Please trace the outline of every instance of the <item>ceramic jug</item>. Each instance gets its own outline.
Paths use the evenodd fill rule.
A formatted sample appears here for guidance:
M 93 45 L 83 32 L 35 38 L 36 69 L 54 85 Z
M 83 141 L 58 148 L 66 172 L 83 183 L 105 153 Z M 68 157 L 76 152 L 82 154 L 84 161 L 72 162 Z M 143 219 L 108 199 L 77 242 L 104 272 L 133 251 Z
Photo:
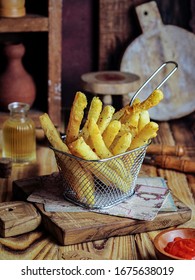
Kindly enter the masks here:
M 4 45 L 4 53 L 6 57 L 7 61 L 5 72 L 1 74 L 0 79 L 0 105 L 1 109 L 7 110 L 9 104 L 13 102 L 21 102 L 26 103 L 32 106 L 36 96 L 36 89 L 34 81 L 32 77 L 26 70 L 23 65 L 22 60 L 23 56 L 25 52 L 25 46 L 21 43 L 17 44 L 9 43 Z

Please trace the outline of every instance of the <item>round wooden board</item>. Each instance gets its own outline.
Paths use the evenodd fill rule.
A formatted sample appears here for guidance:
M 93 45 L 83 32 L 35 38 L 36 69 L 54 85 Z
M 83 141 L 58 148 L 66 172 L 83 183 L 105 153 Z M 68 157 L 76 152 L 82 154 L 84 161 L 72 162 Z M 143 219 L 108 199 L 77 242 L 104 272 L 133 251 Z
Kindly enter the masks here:
M 176 26 L 167 25 L 163 25 L 157 6 L 155 2 L 151 2 L 138 6 L 136 10 L 143 33 L 130 44 L 126 50 L 122 58 L 120 71 L 132 72 L 140 76 L 141 86 L 160 65 L 167 61 L 174 61 L 178 63 L 178 69 L 172 77 L 165 83 L 161 89 L 163 90 L 165 96 L 158 106 L 156 106 L 150 110 L 150 115 L 153 120 L 165 121 L 182 117 L 191 113 L 195 110 L 195 91 L 194 93 L 195 75 L 194 69 L 195 61 L 195 51 L 194 53 L 195 38 L 194 34 Z M 140 99 L 145 99 L 163 79 L 170 71 L 169 66 L 150 81 L 149 86 L 141 91 L 139 95 Z

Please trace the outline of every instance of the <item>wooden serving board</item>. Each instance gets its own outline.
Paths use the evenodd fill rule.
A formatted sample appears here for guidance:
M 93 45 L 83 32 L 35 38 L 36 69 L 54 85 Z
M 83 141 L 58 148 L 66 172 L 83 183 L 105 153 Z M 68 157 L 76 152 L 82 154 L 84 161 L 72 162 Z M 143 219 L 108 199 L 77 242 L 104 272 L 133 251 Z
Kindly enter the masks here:
M 15 236 L 18 235 L 32 231 L 38 227 L 41 222 L 41 217 L 39 213 L 35 207 L 30 203 L 21 201 L 14 201 L 12 202 L 6 202 L 0 203 L 0 236 L 5 237 Z
M 120 71 L 134 73 L 140 77 L 140 86 L 145 82 L 160 65 L 167 61 L 173 61 L 177 62 L 179 66 L 178 69 L 170 79 L 166 81 L 165 85 L 162 87 L 165 97 L 161 102 L 159 106 L 156 106 L 150 109 L 150 117 L 155 120 L 164 121 L 182 117 L 192 113 L 195 109 L 194 89 L 195 77 L 194 73 L 195 55 L 194 49 L 195 41 L 195 37 L 193 33 L 177 26 L 163 24 L 159 10 L 155 0 L 136 6 L 136 13 L 142 30 L 142 34 L 133 40 L 129 45 L 125 51 L 121 61 Z M 149 85 L 140 92 L 139 99 L 145 99 L 173 68 L 170 64 L 161 71 L 150 81 Z
M 39 211 L 42 217 L 42 223 L 45 229 L 52 234 L 61 245 L 68 245 L 108 238 L 114 236 L 119 236 L 156 230 L 178 225 L 188 221 L 191 217 L 191 210 L 182 203 L 175 199 L 175 204 L 179 210 L 175 212 L 160 212 L 153 221 L 145 221 L 119 217 L 89 212 L 79 212 L 75 213 L 67 212 L 46 212 L 42 204 L 35 203 L 35 205 Z M 42 178 L 45 177 L 49 178 L 49 174 L 44 176 L 17 180 L 13 182 L 13 191 L 14 199 L 21 200 L 26 200 L 29 195 L 35 190 L 41 187 Z

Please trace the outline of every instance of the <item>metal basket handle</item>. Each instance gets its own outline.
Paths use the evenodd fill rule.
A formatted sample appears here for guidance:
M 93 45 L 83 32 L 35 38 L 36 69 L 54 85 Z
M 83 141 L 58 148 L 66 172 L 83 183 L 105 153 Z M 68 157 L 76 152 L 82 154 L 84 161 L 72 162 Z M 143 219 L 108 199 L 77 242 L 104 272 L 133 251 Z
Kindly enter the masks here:
M 131 100 L 129 105 L 131 106 L 132 105 L 134 101 L 137 96 L 142 90 L 151 80 L 155 75 L 159 72 L 168 64 L 174 64 L 175 66 L 170 72 L 155 89 L 159 89 L 172 75 L 178 68 L 178 64 L 176 62 L 172 61 L 168 61 L 164 63 L 152 74 L 140 88 L 136 91 Z

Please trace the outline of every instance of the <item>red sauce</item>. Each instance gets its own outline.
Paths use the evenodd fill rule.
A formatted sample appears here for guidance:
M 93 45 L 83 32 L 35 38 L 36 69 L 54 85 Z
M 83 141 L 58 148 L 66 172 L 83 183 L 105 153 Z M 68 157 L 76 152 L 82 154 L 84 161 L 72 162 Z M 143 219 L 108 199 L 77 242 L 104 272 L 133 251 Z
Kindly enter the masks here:
M 187 238 L 176 237 L 173 241 L 168 243 L 164 249 L 165 251 L 166 252 L 174 256 L 189 260 L 195 260 L 195 238 Z

